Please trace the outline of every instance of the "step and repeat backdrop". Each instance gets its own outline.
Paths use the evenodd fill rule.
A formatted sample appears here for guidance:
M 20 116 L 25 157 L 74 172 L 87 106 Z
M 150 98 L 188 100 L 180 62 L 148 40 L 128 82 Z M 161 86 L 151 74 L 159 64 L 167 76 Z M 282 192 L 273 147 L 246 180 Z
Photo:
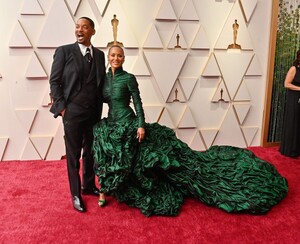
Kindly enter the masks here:
M 214 145 L 227 145 L 246 147 L 260 145 L 265 96 L 272 4 L 272 0 L 79 0 L 12 0 L 1 2 L 1 46 L 0 75 L 1 111 L 2 117 L 0 124 L 0 160 L 32 160 L 39 159 L 52 160 L 59 159 L 65 154 L 62 123 L 61 118 L 55 119 L 49 111 L 51 101 L 49 86 L 49 77 L 55 48 L 62 45 L 75 42 L 75 21 L 83 15 L 94 19 L 96 32 L 92 39 L 93 45 L 107 53 L 109 44 L 114 41 L 122 44 L 126 55 L 124 69 L 136 75 L 139 85 L 147 122 L 157 122 L 175 130 L 178 137 L 195 150 L 203 151 Z M 107 108 L 105 104 L 103 118 L 107 113 Z

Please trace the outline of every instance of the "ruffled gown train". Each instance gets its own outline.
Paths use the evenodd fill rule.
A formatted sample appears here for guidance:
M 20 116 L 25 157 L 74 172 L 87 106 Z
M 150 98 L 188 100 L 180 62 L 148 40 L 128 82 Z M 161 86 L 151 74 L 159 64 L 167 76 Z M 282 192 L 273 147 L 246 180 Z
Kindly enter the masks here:
M 245 212 L 253 214 L 262 214 L 267 212 L 287 195 L 288 187 L 286 179 L 279 174 L 273 165 L 257 157 L 250 150 L 229 146 L 214 146 L 204 152 L 193 151 L 188 145 L 177 138 L 173 130 L 157 123 L 144 123 L 142 108 L 136 81 L 133 76 L 120 69 L 113 78 L 109 73 L 104 89 L 104 96 L 107 100 L 109 107 L 108 117 L 101 120 L 94 128 L 94 142 L 93 147 L 95 158 L 95 171 L 101 187 L 101 192 L 112 195 L 120 202 L 124 202 L 130 206 L 139 208 L 144 215 L 178 215 L 185 197 L 193 197 L 207 205 L 219 208 L 228 212 Z M 145 127 L 146 133 L 145 139 L 139 144 L 137 138 L 137 128 L 141 126 Z M 132 95 L 137 117 L 129 106 L 129 100 Z

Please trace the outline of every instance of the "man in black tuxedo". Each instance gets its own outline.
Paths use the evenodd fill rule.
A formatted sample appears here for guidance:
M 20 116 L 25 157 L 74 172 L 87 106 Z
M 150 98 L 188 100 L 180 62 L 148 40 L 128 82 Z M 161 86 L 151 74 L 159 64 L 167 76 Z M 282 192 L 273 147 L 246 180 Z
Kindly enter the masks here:
M 62 116 L 64 128 L 64 135 L 66 152 L 68 176 L 73 206 L 78 212 L 85 212 L 86 210 L 81 194 L 87 194 L 99 196 L 99 190 L 95 185 L 94 163 L 92 151 L 93 135 L 93 125 L 101 118 L 102 110 L 102 87 L 105 75 L 105 62 L 104 53 L 91 45 L 91 38 L 95 33 L 94 23 L 89 17 L 82 17 L 77 20 L 75 31 L 75 35 L 77 39 L 76 43 L 58 47 L 55 51 L 49 83 L 51 95 L 53 99 L 53 103 L 50 109 L 55 118 Z M 81 153 L 82 151 L 82 182 L 79 174 Z

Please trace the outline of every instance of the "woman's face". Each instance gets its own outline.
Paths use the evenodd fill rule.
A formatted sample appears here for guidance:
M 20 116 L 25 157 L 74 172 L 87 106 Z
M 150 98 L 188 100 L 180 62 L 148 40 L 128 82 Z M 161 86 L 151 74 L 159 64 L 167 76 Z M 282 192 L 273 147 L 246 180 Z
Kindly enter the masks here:
M 120 67 L 121 67 L 124 62 L 125 58 L 123 50 L 121 47 L 112 47 L 109 52 L 108 55 L 108 57 L 109 63 L 112 69 L 114 70 Z

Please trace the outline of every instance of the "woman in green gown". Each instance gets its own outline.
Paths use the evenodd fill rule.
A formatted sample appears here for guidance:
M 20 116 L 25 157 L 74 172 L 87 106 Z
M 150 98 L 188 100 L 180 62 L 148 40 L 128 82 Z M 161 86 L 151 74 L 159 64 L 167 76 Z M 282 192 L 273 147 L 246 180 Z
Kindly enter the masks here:
M 202 203 L 222 209 L 228 212 L 245 212 L 255 214 L 264 214 L 285 197 L 288 191 L 287 181 L 277 171 L 273 165 L 256 157 L 251 151 L 231 146 L 214 146 L 204 152 L 194 151 L 183 142 L 177 138 L 173 130 L 157 123 L 145 123 L 145 119 L 137 81 L 134 75 L 123 70 L 122 65 L 125 59 L 123 48 L 114 46 L 109 49 L 108 58 L 110 66 L 103 89 L 103 96 L 109 107 L 108 117 L 101 120 L 94 128 L 94 138 L 93 149 L 95 157 L 95 171 L 101 187 L 98 203 L 100 207 L 105 205 L 105 195 L 110 194 L 120 202 L 124 202 L 130 206 L 139 208 L 144 215 L 178 215 L 181 206 L 185 197 L 191 197 L 199 199 Z M 133 100 L 134 110 L 129 106 Z

